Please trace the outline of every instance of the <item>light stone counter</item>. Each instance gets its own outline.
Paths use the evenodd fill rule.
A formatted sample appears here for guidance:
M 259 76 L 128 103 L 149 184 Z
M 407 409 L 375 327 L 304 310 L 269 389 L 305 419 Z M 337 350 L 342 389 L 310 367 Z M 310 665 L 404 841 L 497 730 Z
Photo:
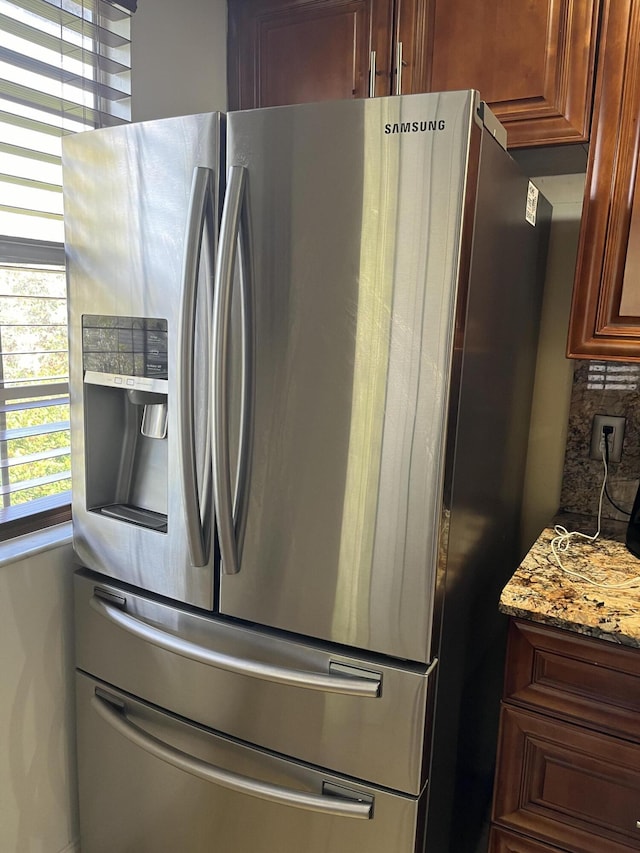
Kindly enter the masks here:
M 500 600 L 500 611 L 509 615 L 629 646 L 640 647 L 640 562 L 624 546 L 625 525 L 610 521 L 594 543 L 573 536 L 566 551 L 559 554 L 566 569 L 588 577 L 605 586 L 595 586 L 560 570 L 550 543 L 557 534 L 551 526 L 543 531 L 503 591 Z M 597 528 L 595 520 L 586 516 L 566 515 L 555 520 L 571 531 L 575 530 L 592 535 Z M 637 577 L 633 587 L 620 589 L 605 588 L 628 582 Z

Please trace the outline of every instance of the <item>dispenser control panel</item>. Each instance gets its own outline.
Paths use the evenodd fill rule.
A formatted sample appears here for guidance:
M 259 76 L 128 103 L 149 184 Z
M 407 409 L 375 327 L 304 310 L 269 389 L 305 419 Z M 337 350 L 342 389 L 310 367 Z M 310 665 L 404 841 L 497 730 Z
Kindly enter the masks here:
M 133 377 L 166 380 L 168 375 L 167 321 L 163 319 L 98 315 L 84 315 L 82 319 L 83 365 L 85 373 L 100 374 L 122 377 Z

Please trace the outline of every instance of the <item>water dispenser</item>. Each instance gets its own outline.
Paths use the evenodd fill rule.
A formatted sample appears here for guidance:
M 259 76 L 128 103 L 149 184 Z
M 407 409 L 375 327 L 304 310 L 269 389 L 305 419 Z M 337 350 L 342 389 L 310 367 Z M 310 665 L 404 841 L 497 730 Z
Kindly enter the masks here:
M 167 442 L 168 380 L 167 323 L 165 319 L 98 315 L 84 315 L 82 319 L 85 425 L 85 461 L 87 508 L 91 511 L 163 533 L 167 532 L 168 459 Z

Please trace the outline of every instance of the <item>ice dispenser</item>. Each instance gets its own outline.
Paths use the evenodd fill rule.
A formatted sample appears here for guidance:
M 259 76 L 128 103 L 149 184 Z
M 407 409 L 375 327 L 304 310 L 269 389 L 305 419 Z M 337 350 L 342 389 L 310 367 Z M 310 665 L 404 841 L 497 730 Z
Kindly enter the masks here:
M 96 315 L 84 315 L 82 320 L 85 426 L 85 461 L 87 509 L 132 524 L 167 533 L 167 514 L 168 467 L 167 436 L 168 380 L 167 323 L 165 319 Z

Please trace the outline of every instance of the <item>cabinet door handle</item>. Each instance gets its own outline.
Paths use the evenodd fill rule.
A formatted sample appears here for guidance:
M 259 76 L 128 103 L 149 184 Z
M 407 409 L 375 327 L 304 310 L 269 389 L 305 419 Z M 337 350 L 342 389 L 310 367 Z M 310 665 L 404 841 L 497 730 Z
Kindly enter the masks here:
M 370 54 L 369 84 L 369 97 L 371 98 L 375 97 L 376 71 L 376 51 L 371 49 Z
M 396 47 L 396 78 L 395 95 L 402 95 L 402 80 L 403 58 L 403 43 L 398 40 Z

